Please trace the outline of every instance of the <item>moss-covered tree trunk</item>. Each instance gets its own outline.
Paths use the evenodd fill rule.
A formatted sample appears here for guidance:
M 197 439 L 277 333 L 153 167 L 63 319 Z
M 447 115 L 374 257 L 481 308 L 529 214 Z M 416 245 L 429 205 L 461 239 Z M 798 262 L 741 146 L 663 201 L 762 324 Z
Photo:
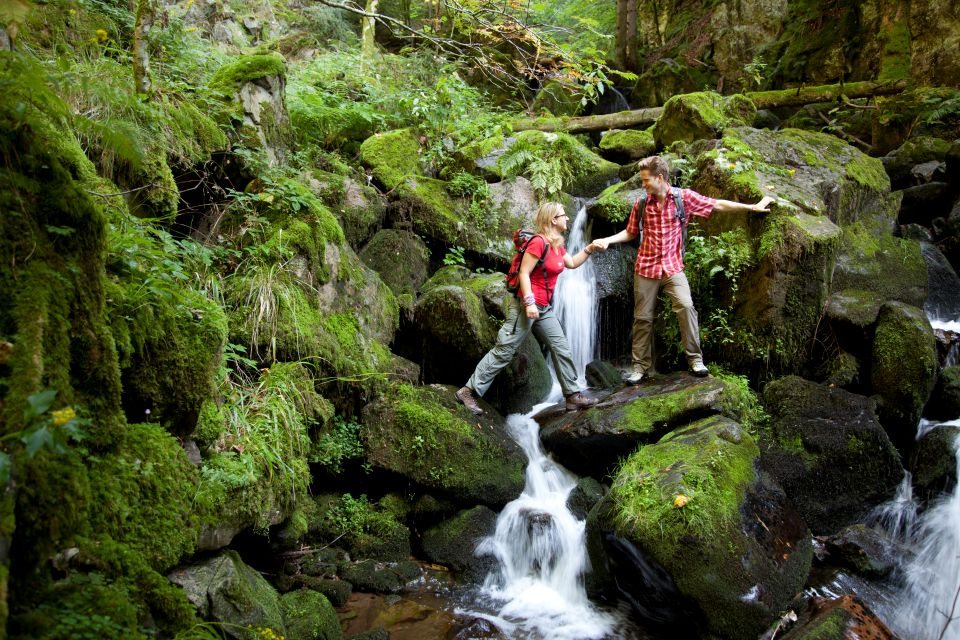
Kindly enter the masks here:
M 133 40 L 133 70 L 135 91 L 139 94 L 149 94 L 152 89 L 152 82 L 150 72 L 150 63 L 147 38 L 155 17 L 155 10 L 150 0 L 140 0 L 137 7 Z
M 637 71 L 637 30 L 638 0 L 617 0 L 616 60 L 619 66 L 624 69 L 632 71 Z
M 363 64 L 369 64 L 374 58 L 376 54 L 375 33 L 375 18 L 369 16 L 376 14 L 378 10 L 379 0 L 367 0 L 365 10 L 368 17 L 364 17 L 362 21 L 362 32 L 361 36 L 362 42 L 362 56 Z
M 906 81 L 874 82 L 870 81 L 748 93 L 744 94 L 759 109 L 765 109 L 853 99 L 896 94 L 906 90 Z M 663 112 L 662 106 L 607 114 L 588 116 L 552 118 L 526 118 L 515 120 L 512 125 L 514 130 L 564 131 L 571 133 L 633 128 L 653 124 Z

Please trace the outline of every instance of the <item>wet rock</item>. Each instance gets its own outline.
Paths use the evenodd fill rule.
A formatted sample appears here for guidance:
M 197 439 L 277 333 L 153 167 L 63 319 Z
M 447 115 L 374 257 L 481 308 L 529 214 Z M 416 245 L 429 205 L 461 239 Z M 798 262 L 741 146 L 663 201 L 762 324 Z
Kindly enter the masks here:
M 578 480 L 576 485 L 567 498 L 567 509 L 579 520 L 584 520 L 590 511 L 603 497 L 606 493 L 606 487 L 596 480 L 590 477 L 583 477 Z
M 541 426 L 541 442 L 561 464 L 581 475 L 603 478 L 621 458 L 633 452 L 639 444 L 653 442 L 674 427 L 708 415 L 727 412 L 739 418 L 735 404 L 731 402 L 731 391 L 726 382 L 718 378 L 695 378 L 685 373 L 676 373 L 655 378 L 652 382 L 622 389 L 608 396 L 598 405 L 586 411 L 570 412 L 550 410 L 538 414 L 535 418 Z
M 919 439 L 911 456 L 911 469 L 913 473 L 913 484 L 915 493 L 919 499 L 928 500 L 954 489 L 957 479 L 957 466 L 955 450 L 955 439 L 960 436 L 960 427 L 945 425 L 940 425 L 929 430 Z
M 896 568 L 904 550 L 895 545 L 884 533 L 863 524 L 857 524 L 845 528 L 825 540 L 825 548 L 831 563 L 850 568 L 859 575 L 869 578 L 881 578 L 887 576 Z
M 318 592 L 307 589 L 303 589 L 285 594 L 280 598 L 280 604 L 286 628 L 285 640 L 340 640 L 343 636 L 335 610 L 325 596 Z
M 960 279 L 952 266 L 937 246 L 930 243 L 921 243 L 922 254 L 926 265 L 928 278 L 928 288 L 929 293 L 922 305 L 925 312 L 929 317 L 947 319 L 960 318 Z
M 930 396 L 936 381 L 937 367 L 936 341 L 929 321 L 921 309 L 897 302 L 889 302 L 882 307 L 878 319 L 873 343 L 871 363 L 871 386 L 874 392 L 880 396 L 880 419 L 895 445 L 906 448 L 913 441 L 922 410 Z
M 898 454 L 877 418 L 875 402 L 871 399 L 792 376 L 766 384 L 763 394 L 763 402 L 771 417 L 771 438 L 766 444 L 761 464 L 782 486 L 807 524 L 815 534 L 830 534 L 861 519 L 870 509 L 891 497 L 903 474 Z
M 475 552 L 479 540 L 493 534 L 496 526 L 497 514 L 485 506 L 479 506 L 469 510 L 462 511 L 455 516 L 424 532 L 422 539 L 422 548 L 427 558 L 434 562 L 448 566 L 471 582 L 480 582 L 496 565 L 496 561 L 492 556 L 486 555 L 478 557 Z
M 341 567 L 340 574 L 342 579 L 352 584 L 356 590 L 360 591 L 378 593 L 396 593 L 401 591 L 408 583 L 419 578 L 422 572 L 416 563 L 411 561 L 391 562 L 379 562 L 372 560 L 365 560 L 357 563 L 348 563 Z
M 902 202 L 898 221 L 903 224 L 916 223 L 926 226 L 932 226 L 933 219 L 946 214 L 950 211 L 954 196 L 954 192 L 950 185 L 944 182 L 930 182 L 930 183 L 909 187 L 902 191 Z
M 588 550 L 597 580 L 613 581 L 641 617 L 669 628 L 678 637 L 701 637 L 707 633 L 726 638 L 754 640 L 776 617 L 805 582 L 813 554 L 808 530 L 772 477 L 755 471 L 759 451 L 751 436 L 727 417 L 713 416 L 674 430 L 656 443 L 641 448 L 620 466 L 607 496 L 591 511 L 587 521 Z
M 602 360 L 594 360 L 586 365 L 585 376 L 588 384 L 591 388 L 608 389 L 614 389 L 622 386 L 623 383 L 621 371 L 607 362 Z
M 834 599 L 824 598 L 813 598 L 805 611 L 797 622 L 786 634 L 776 636 L 781 640 L 851 640 L 868 638 L 872 640 L 896 640 L 896 638 L 881 620 L 856 596 L 848 594 Z
M 932 162 L 938 164 L 944 162 L 951 143 L 944 140 L 927 136 L 918 136 L 907 141 L 899 147 L 881 158 L 884 168 L 889 176 L 893 189 L 901 189 L 918 183 L 913 180 L 913 170 L 916 166 Z

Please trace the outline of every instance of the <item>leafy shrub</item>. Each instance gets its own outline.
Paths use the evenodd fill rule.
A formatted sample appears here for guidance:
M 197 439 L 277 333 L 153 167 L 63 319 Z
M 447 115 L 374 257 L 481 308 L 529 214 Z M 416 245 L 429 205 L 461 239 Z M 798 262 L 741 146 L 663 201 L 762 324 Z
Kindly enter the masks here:
M 593 166 L 592 162 L 583 154 L 581 145 L 568 134 L 540 134 L 520 136 L 500 158 L 498 164 L 502 172 L 508 177 L 523 175 L 529 179 L 539 196 L 550 198 L 555 197 L 578 178 L 587 174 Z

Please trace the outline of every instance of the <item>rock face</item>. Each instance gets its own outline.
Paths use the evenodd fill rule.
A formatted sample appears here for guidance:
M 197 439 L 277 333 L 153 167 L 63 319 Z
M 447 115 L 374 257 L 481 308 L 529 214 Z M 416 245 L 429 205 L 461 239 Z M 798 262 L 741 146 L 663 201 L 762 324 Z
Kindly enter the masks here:
M 376 234 L 360 253 L 360 257 L 363 262 L 376 271 L 398 299 L 402 306 L 412 310 L 413 301 L 428 277 L 429 257 L 429 250 L 423 241 L 415 234 L 409 231 L 389 229 L 383 229 Z
M 790 376 L 770 383 L 764 388 L 764 403 L 772 419 L 772 437 L 762 458 L 763 467 L 779 482 L 807 524 L 815 534 L 829 534 L 857 521 L 874 506 L 890 498 L 903 475 L 903 470 L 897 453 L 877 419 L 875 402 L 862 396 Z
M 506 432 L 504 422 L 492 410 L 481 416 L 472 416 L 454 397 L 455 388 L 438 385 L 415 387 L 407 385 L 393 385 L 380 397 L 364 408 L 362 435 L 368 449 L 367 460 L 376 468 L 398 474 L 433 492 L 439 492 L 464 505 L 484 504 L 499 507 L 518 496 L 524 485 L 523 470 L 526 460 L 522 452 Z
M 474 553 L 478 543 L 482 538 L 493 534 L 496 526 L 497 514 L 487 507 L 479 506 L 462 512 L 424 532 L 422 541 L 424 553 L 433 562 L 445 564 L 472 582 L 481 582 L 484 578 L 497 564 L 492 556 L 486 555 L 479 557 Z
M 645 619 L 662 624 L 685 638 L 708 632 L 726 638 L 756 639 L 803 585 L 810 567 L 812 548 L 807 528 L 774 481 L 756 470 L 759 452 L 751 436 L 729 418 L 715 416 L 678 428 L 656 443 L 641 448 L 621 465 L 608 495 L 592 510 L 587 522 L 589 555 L 596 574 L 612 576 L 622 594 Z

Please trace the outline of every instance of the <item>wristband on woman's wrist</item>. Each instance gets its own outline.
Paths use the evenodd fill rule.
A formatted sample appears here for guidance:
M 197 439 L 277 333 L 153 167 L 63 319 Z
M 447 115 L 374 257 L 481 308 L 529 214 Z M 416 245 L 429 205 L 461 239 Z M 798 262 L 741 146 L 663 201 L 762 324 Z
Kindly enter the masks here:
M 523 301 L 524 302 L 526 306 L 534 305 L 536 304 L 535 297 L 533 294 L 528 294 L 524 296 Z

